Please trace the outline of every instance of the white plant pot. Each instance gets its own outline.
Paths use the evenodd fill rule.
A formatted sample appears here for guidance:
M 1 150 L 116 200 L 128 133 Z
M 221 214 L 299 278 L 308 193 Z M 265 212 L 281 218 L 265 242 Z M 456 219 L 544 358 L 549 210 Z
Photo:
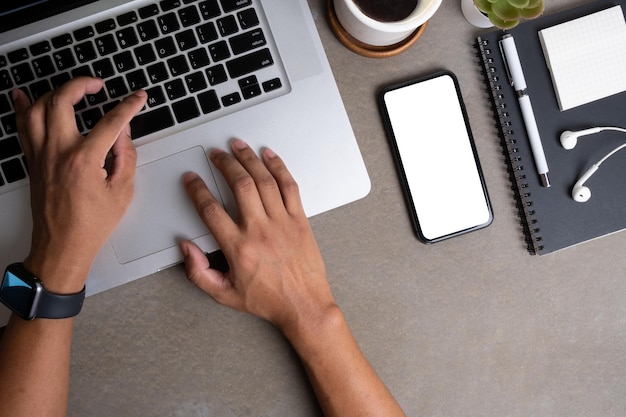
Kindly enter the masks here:
M 468 22 L 476 27 L 483 28 L 489 28 L 495 26 L 491 22 L 486 15 L 485 15 L 477 8 L 472 0 L 461 0 L 461 7 L 463 14 Z

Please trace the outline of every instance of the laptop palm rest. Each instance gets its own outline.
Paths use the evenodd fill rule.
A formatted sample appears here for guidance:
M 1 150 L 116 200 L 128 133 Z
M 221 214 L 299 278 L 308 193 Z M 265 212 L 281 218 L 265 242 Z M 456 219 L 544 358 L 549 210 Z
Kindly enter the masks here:
M 223 204 L 223 200 L 218 190 L 212 170 L 203 147 L 198 146 L 138 167 L 135 182 L 135 196 L 124 218 L 110 239 L 118 261 L 124 264 L 175 246 L 181 238 L 191 240 L 209 234 L 208 230 L 199 217 L 184 189 L 182 182 L 183 175 L 187 172 L 193 171 L 201 176 L 214 196 Z

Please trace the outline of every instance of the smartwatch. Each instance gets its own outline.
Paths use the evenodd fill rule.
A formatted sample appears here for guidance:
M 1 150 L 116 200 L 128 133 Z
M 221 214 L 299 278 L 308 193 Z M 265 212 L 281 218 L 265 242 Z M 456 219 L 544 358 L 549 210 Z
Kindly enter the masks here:
M 32 320 L 36 318 L 59 319 L 73 317 L 79 313 L 82 307 L 85 296 L 85 287 L 78 293 L 65 295 L 51 293 L 45 289 L 42 281 L 26 270 L 22 263 L 13 263 L 6 268 L 0 287 L 0 301 L 23 319 Z

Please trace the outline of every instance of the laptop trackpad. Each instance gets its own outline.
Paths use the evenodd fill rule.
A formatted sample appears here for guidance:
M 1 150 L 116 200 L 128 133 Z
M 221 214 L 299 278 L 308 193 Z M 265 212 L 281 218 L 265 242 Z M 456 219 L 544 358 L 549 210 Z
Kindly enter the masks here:
M 200 219 L 185 191 L 182 182 L 182 177 L 186 172 L 193 171 L 202 177 L 213 195 L 223 204 L 223 200 L 217 188 L 213 174 L 205 152 L 201 145 L 153 162 L 137 167 L 135 183 L 135 197 L 124 218 L 110 239 L 119 262 L 124 264 L 175 246 L 180 239 L 194 239 L 209 233 L 207 228 Z

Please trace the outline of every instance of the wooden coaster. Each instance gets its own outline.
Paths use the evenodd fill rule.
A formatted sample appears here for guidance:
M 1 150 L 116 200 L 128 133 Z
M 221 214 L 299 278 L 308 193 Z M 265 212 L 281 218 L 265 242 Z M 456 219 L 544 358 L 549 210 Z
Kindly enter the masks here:
M 421 26 L 406 39 L 398 43 L 387 46 L 375 46 L 364 43 L 356 39 L 343 28 L 337 17 L 334 6 L 333 0 L 327 0 L 327 14 L 331 29 L 340 42 L 351 51 L 363 56 L 373 58 L 385 58 L 394 56 L 403 52 L 413 45 L 421 36 L 429 22 L 426 22 Z

